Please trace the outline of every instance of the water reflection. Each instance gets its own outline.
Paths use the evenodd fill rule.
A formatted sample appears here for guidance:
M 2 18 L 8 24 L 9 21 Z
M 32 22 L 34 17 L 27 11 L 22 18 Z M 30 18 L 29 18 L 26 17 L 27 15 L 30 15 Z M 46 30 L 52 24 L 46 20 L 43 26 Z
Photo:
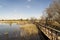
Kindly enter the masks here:
M 13 24 L 12 25 L 6 24 L 0 24 L 0 40 L 19 40 L 20 38 L 19 39 L 20 35 L 18 34 L 20 34 L 20 30 L 19 25 Z
M 40 39 L 38 34 L 27 35 L 30 33 L 27 34 L 27 32 L 25 32 L 29 30 L 23 31 L 25 30 L 20 28 L 22 25 L 14 24 L 11 25 L 7 24 L 0 24 L 0 40 L 40 40 Z M 22 37 L 22 35 L 23 35 L 23 36 Z

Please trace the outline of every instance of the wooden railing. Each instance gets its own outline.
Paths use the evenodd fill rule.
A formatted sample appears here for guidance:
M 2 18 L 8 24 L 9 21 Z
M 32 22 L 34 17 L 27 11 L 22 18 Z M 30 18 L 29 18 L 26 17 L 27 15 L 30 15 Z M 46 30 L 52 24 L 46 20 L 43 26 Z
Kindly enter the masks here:
M 41 25 L 39 27 L 42 32 L 51 40 L 60 40 L 60 30 L 57 30 L 49 26 Z
M 60 30 L 58 30 L 54 28 L 53 28 L 50 26 L 44 25 L 40 23 L 34 22 L 32 23 L 39 26 L 36 26 L 40 28 L 39 29 L 51 40 L 60 40 Z M 53 25 L 53 27 L 54 27 L 54 26 Z

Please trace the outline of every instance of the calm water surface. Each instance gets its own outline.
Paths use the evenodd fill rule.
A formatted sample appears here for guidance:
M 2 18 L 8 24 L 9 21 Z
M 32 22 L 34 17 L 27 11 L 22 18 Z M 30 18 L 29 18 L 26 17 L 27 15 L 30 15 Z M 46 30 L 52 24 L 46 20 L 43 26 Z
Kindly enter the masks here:
M 39 36 L 38 35 L 34 36 L 26 37 L 27 36 L 22 37 L 21 34 L 21 33 L 25 35 L 25 32 L 21 29 L 20 28 L 21 25 L 15 24 L 9 25 L 11 24 L 0 24 L 0 40 L 40 40 Z
M 20 38 L 20 29 L 19 25 L 15 24 L 10 25 L 8 24 L 0 24 L 0 40 L 19 40 Z

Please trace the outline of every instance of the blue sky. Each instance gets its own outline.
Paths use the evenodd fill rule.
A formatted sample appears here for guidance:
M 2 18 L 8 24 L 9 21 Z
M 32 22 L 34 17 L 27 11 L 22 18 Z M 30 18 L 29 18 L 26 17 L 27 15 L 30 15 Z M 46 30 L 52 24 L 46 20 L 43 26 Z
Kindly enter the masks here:
M 48 6 L 51 2 L 51 0 L 0 0 L 0 19 L 16 19 L 25 18 L 23 19 L 33 17 L 39 18 L 42 14 L 45 8 L 49 7 Z

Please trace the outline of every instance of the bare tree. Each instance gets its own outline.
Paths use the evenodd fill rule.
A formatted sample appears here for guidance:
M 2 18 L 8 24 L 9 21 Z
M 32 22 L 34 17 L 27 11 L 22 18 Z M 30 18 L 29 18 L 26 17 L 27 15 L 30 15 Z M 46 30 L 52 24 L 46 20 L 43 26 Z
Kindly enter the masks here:
M 33 22 L 35 22 L 37 19 L 35 17 L 31 17 L 30 21 Z
M 59 24 L 60 22 L 60 0 L 54 0 L 49 6 L 46 10 L 46 14 L 48 14 L 48 18 L 51 19 L 52 19 L 58 22 Z

